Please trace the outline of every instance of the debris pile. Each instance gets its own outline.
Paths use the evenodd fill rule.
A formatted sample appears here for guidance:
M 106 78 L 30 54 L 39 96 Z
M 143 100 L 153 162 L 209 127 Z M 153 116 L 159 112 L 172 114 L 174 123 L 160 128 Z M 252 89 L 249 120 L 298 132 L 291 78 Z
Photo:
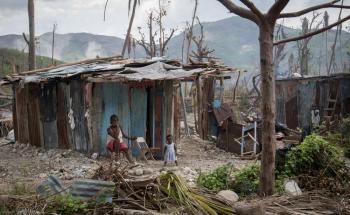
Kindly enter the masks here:
M 109 165 L 100 167 L 93 178 L 105 180 L 112 180 L 116 185 L 116 197 L 112 200 L 117 203 L 119 208 L 125 209 L 142 210 L 146 211 L 153 210 L 164 212 L 171 210 L 175 210 L 181 213 L 185 213 L 196 214 L 200 212 L 206 214 L 233 214 L 233 209 L 225 200 L 212 194 L 204 192 L 200 190 L 192 188 L 179 176 L 173 172 L 169 172 L 145 174 L 141 176 L 134 176 L 129 173 L 136 173 L 141 170 L 139 167 L 131 167 L 132 170 L 128 170 L 130 166 L 117 163 L 112 163 Z M 186 167 L 187 174 L 192 174 L 190 169 Z

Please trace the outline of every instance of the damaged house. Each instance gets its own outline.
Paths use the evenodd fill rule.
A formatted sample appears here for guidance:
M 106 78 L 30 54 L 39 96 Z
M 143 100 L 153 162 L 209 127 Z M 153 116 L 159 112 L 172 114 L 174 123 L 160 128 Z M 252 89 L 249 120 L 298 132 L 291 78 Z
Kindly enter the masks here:
M 231 69 L 225 67 L 204 65 L 181 65 L 178 61 L 162 60 L 128 60 L 120 58 L 103 58 L 70 64 L 13 75 L 2 80 L 6 84 L 12 84 L 14 93 L 13 112 L 15 139 L 19 142 L 46 148 L 68 148 L 84 152 L 106 152 L 107 131 L 110 116 L 115 113 L 118 117 L 125 133 L 131 136 L 145 137 L 147 143 L 150 148 L 158 149 L 155 155 L 161 158 L 163 145 L 167 134 L 173 134 L 176 142 L 180 136 L 181 104 L 179 82 L 184 81 L 196 81 L 217 75 L 222 71 Z M 134 155 L 138 153 L 129 142 Z
M 298 127 L 300 128 L 307 129 L 311 128 L 312 124 L 312 112 L 318 112 L 321 121 L 334 120 L 335 116 L 344 117 L 349 116 L 350 112 L 350 74 L 336 74 L 329 76 L 323 76 L 303 78 L 295 78 L 279 80 L 276 81 L 276 101 L 277 121 L 287 124 L 288 127 L 294 129 Z

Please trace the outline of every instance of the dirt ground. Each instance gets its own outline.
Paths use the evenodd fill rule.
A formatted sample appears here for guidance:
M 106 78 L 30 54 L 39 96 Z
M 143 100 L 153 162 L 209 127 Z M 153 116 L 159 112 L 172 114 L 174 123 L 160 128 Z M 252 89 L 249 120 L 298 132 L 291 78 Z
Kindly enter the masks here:
M 58 177 L 64 185 L 70 184 L 73 180 L 81 178 L 91 178 L 95 171 L 100 165 L 104 165 L 110 161 L 104 157 L 100 157 L 96 160 L 91 159 L 88 155 L 83 154 L 70 150 L 63 150 L 59 149 L 49 150 L 45 150 L 24 144 L 12 144 L 6 145 L 7 141 L 1 138 L 0 143 L 0 192 L 8 190 L 16 184 L 20 183 L 24 184 L 33 189 L 42 181 L 46 179 L 50 175 L 54 175 Z M 139 169 L 146 169 L 151 172 L 157 174 L 165 170 L 173 170 L 184 176 L 191 185 L 195 185 L 194 181 L 200 172 L 206 172 L 212 170 L 221 165 L 230 162 L 239 168 L 254 161 L 241 160 L 231 153 L 228 153 L 215 147 L 215 143 L 208 141 L 204 141 L 194 135 L 190 137 L 182 138 L 178 145 L 178 158 L 179 166 L 177 167 L 171 164 L 164 168 L 162 161 L 148 161 L 147 163 L 138 161 Z

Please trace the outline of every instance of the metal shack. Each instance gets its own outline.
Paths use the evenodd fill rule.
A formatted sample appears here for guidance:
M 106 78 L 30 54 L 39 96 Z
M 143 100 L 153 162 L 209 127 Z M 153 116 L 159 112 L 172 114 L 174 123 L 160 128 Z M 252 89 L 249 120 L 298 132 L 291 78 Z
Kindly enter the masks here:
M 18 74 L 5 78 L 3 82 L 13 85 L 14 95 L 13 112 L 15 139 L 19 142 L 47 148 L 69 148 L 84 152 L 95 152 L 106 153 L 107 128 L 109 127 L 109 119 L 112 114 L 117 114 L 126 134 L 133 136 L 144 136 L 150 147 L 162 149 L 167 134 L 173 134 L 176 142 L 179 138 L 180 132 L 181 103 L 179 89 L 179 83 L 184 80 L 195 80 L 208 75 L 214 75 L 220 71 L 217 67 L 194 65 L 181 65 L 178 61 L 164 60 L 139 60 L 116 58 L 96 59 Z M 163 149 L 158 151 L 157 156 L 161 158 Z M 133 155 L 139 153 L 133 149 Z
M 311 124 L 311 111 L 315 109 L 319 110 L 321 121 L 325 120 L 328 117 L 331 121 L 335 115 L 349 116 L 350 112 L 350 73 L 347 74 L 336 74 L 329 76 L 323 76 L 303 78 L 295 78 L 279 80 L 276 81 L 276 99 L 277 119 L 278 121 L 286 124 L 290 128 L 310 128 Z

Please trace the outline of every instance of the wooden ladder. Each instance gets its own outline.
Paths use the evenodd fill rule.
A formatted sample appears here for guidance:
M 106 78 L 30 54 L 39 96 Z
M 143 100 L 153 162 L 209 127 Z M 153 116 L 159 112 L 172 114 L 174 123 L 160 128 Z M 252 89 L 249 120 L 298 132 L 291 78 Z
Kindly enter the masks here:
M 336 95 L 337 96 L 333 97 L 331 91 L 329 92 L 327 100 L 327 105 L 324 109 L 324 117 L 326 121 L 331 121 L 334 116 L 336 107 L 338 100 L 338 90 L 336 91 Z

